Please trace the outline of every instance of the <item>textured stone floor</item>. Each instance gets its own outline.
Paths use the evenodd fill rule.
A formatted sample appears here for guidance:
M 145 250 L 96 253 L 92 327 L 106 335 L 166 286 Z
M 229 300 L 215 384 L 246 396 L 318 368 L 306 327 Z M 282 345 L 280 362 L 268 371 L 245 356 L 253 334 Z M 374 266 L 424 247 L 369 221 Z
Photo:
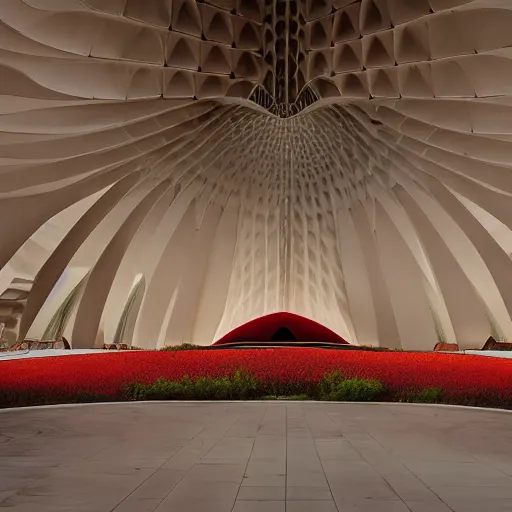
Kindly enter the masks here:
M 144 404 L 101 405 L 0 412 L 0 508 L 22 512 L 203 512 L 476 512 L 512 511 L 512 414 L 494 412 L 417 406 L 290 403 L 155 403 Z

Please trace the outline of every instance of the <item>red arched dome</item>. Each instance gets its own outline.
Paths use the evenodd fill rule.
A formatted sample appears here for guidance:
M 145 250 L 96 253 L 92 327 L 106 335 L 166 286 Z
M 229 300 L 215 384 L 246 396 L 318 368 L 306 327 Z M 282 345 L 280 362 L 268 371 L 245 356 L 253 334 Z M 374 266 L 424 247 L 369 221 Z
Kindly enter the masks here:
M 255 341 L 268 342 L 276 339 L 279 333 L 288 332 L 298 341 L 320 341 L 334 343 L 347 344 L 349 343 L 331 330 L 324 326 L 307 318 L 294 314 L 285 312 L 281 312 L 263 316 L 248 322 L 236 328 L 214 343 L 215 345 L 241 341 Z

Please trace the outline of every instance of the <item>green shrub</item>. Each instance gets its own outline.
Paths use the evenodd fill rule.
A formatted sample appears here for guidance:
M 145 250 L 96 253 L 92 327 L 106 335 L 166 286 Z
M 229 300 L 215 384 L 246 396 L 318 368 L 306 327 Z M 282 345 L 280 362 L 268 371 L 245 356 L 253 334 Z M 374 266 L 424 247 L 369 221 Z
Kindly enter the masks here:
M 380 381 L 371 379 L 361 379 L 355 378 L 345 380 L 340 383 L 328 399 L 336 401 L 376 401 L 382 396 L 385 390 L 384 387 Z
M 330 401 L 373 401 L 378 399 L 384 394 L 385 389 L 380 381 L 371 379 L 360 379 L 358 378 L 344 379 L 341 372 L 334 372 L 325 376 L 323 380 L 319 383 L 317 390 L 318 399 Z
M 227 378 L 200 378 L 195 380 L 190 387 L 191 398 L 199 400 L 223 400 L 231 398 L 232 390 L 232 386 L 230 380 Z
M 414 392 L 407 397 L 405 401 L 412 403 L 441 403 L 443 400 L 443 390 L 440 388 L 426 388 L 422 390 Z
M 237 370 L 231 377 L 204 377 L 193 379 L 186 377 L 178 381 L 172 381 L 160 379 L 151 384 L 132 383 L 124 389 L 127 399 L 134 400 L 247 400 L 257 398 L 265 395 L 265 386 L 259 382 L 251 375 L 241 370 Z
M 446 403 L 446 398 L 441 388 L 436 388 L 415 389 L 404 389 L 394 393 L 390 398 L 394 401 L 409 403 Z
M 273 381 L 263 385 L 264 393 L 266 395 L 275 395 L 276 397 L 304 395 L 311 396 L 315 396 L 317 384 L 306 381 L 287 382 L 279 381 Z
M 329 400 L 330 395 L 336 390 L 340 383 L 345 380 L 342 373 L 338 371 L 335 371 L 324 376 L 324 378 L 318 383 L 316 393 L 319 399 L 324 400 Z
M 137 401 L 144 400 L 177 400 L 189 398 L 191 379 L 185 378 L 179 381 L 170 381 L 162 378 L 151 384 L 145 384 L 137 383 L 129 384 L 125 389 L 125 394 L 128 399 Z
M 228 379 L 230 385 L 231 399 L 246 399 L 257 398 L 265 394 L 266 390 L 264 384 L 260 382 L 252 375 L 240 369 L 235 372 L 233 376 Z
M 253 376 L 238 369 L 231 377 L 208 378 L 200 378 L 192 382 L 191 391 L 194 399 L 229 400 L 244 400 L 256 398 L 262 395 L 264 391 L 262 384 L 257 381 Z

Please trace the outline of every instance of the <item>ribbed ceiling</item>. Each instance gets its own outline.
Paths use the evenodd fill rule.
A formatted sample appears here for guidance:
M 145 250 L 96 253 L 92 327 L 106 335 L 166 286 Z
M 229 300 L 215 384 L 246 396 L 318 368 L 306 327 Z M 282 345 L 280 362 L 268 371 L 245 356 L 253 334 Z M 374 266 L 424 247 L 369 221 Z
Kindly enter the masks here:
M 50 324 L 71 338 L 74 348 L 97 346 L 116 340 L 148 348 L 185 341 L 207 345 L 234 328 L 261 315 L 287 310 L 323 324 L 351 342 L 412 349 L 430 349 L 441 339 L 465 347 L 481 346 L 489 334 L 512 340 L 512 203 L 512 3 L 500 0 L 212 0 L 9 0 L 0 2 L 0 262 L 0 320 L 6 323 L 5 337 L 42 336 Z

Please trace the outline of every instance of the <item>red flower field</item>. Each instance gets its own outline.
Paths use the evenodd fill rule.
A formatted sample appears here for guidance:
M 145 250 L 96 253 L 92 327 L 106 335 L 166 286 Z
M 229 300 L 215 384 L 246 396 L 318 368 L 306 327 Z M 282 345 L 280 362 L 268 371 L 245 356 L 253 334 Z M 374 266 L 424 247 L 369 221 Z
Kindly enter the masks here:
M 240 368 L 262 381 L 283 383 L 302 382 L 317 382 L 332 371 L 341 371 L 344 376 L 376 379 L 382 382 L 391 394 L 407 390 L 420 390 L 428 388 L 441 388 L 447 397 L 455 398 L 460 397 L 491 396 L 512 404 L 512 360 L 489 357 L 425 353 L 353 351 L 298 348 L 281 348 L 260 350 L 201 350 L 169 352 L 130 352 L 24 359 L 0 362 L 0 392 L 55 393 L 61 397 L 81 393 L 88 393 L 119 398 L 126 384 L 136 382 L 149 384 L 160 378 L 178 380 L 186 376 L 193 378 L 231 375 Z

